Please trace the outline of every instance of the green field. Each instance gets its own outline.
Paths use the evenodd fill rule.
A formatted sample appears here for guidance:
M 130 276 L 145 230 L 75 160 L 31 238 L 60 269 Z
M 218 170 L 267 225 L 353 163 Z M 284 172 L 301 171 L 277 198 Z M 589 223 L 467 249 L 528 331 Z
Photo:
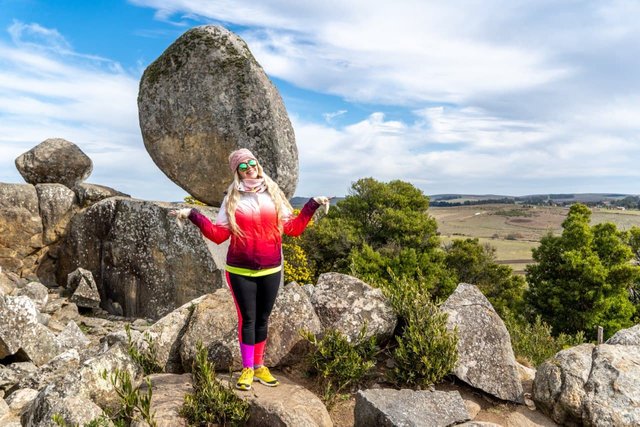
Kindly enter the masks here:
M 498 204 L 496 205 L 485 205 L 450 207 L 431 207 L 428 212 L 436 219 L 443 243 L 446 244 L 455 238 L 479 238 L 480 242 L 489 244 L 496 248 L 497 261 L 512 267 L 516 273 L 522 273 L 527 263 L 532 261 L 531 249 L 538 246 L 541 237 L 550 232 L 558 235 L 562 230 L 562 225 L 569 208 L 561 207 L 533 206 Z M 613 222 L 621 230 L 627 230 L 634 226 L 640 226 L 640 211 L 634 210 L 625 211 L 608 209 L 594 208 L 592 212 L 592 223 Z

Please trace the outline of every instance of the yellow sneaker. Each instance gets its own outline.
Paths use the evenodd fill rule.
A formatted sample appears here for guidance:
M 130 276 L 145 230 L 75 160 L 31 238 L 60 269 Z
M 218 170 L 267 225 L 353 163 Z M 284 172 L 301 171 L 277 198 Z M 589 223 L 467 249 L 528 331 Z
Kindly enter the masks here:
M 256 380 L 260 382 L 261 384 L 272 387 L 279 385 L 279 381 L 274 377 L 271 374 L 269 370 L 265 365 L 255 369 L 254 376 L 254 381 Z
M 244 368 L 236 384 L 236 389 L 247 391 L 251 389 L 251 385 L 254 379 L 254 372 L 253 368 Z

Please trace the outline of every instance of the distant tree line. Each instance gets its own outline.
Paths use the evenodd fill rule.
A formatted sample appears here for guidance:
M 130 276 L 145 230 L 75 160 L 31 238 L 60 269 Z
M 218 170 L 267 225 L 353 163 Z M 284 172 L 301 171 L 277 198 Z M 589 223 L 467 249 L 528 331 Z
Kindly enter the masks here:
M 450 202 L 442 199 L 435 201 L 430 202 L 430 206 L 437 207 L 447 207 L 464 206 L 468 206 L 490 204 L 516 204 L 515 198 L 505 197 L 504 198 L 492 199 L 468 200 L 463 201 L 465 202 Z

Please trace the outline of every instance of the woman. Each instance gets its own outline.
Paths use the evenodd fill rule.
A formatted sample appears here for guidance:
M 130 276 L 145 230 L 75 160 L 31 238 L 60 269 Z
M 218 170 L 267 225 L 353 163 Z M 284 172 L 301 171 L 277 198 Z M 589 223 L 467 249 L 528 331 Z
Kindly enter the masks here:
M 281 232 L 294 236 L 301 235 L 319 205 L 329 206 L 329 199 L 325 197 L 314 197 L 306 203 L 299 215 L 293 218 L 291 206 L 277 184 L 266 175 L 255 156 L 247 149 L 241 149 L 230 153 L 229 164 L 235 180 L 229 187 L 218 214 L 215 225 L 195 209 L 182 209 L 169 212 L 179 219 L 188 219 L 199 227 L 204 236 L 218 244 L 231 239 L 226 261 L 226 277 L 236 305 L 239 323 L 239 338 L 243 369 L 235 387 L 241 390 L 250 390 L 252 382 L 256 380 L 265 385 L 274 387 L 279 384 L 263 363 L 267 333 L 268 319 L 276 299 L 282 272 Z

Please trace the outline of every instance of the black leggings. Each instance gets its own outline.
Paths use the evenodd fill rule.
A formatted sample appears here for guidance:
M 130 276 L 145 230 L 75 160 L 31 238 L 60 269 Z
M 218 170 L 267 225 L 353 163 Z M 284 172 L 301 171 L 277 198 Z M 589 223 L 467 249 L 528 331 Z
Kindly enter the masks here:
M 267 337 L 268 319 L 274 305 L 278 291 L 281 277 L 281 271 L 269 275 L 257 277 L 250 277 L 227 272 L 227 276 L 237 308 L 239 316 L 239 328 L 241 332 L 241 343 L 251 345 L 265 341 Z

